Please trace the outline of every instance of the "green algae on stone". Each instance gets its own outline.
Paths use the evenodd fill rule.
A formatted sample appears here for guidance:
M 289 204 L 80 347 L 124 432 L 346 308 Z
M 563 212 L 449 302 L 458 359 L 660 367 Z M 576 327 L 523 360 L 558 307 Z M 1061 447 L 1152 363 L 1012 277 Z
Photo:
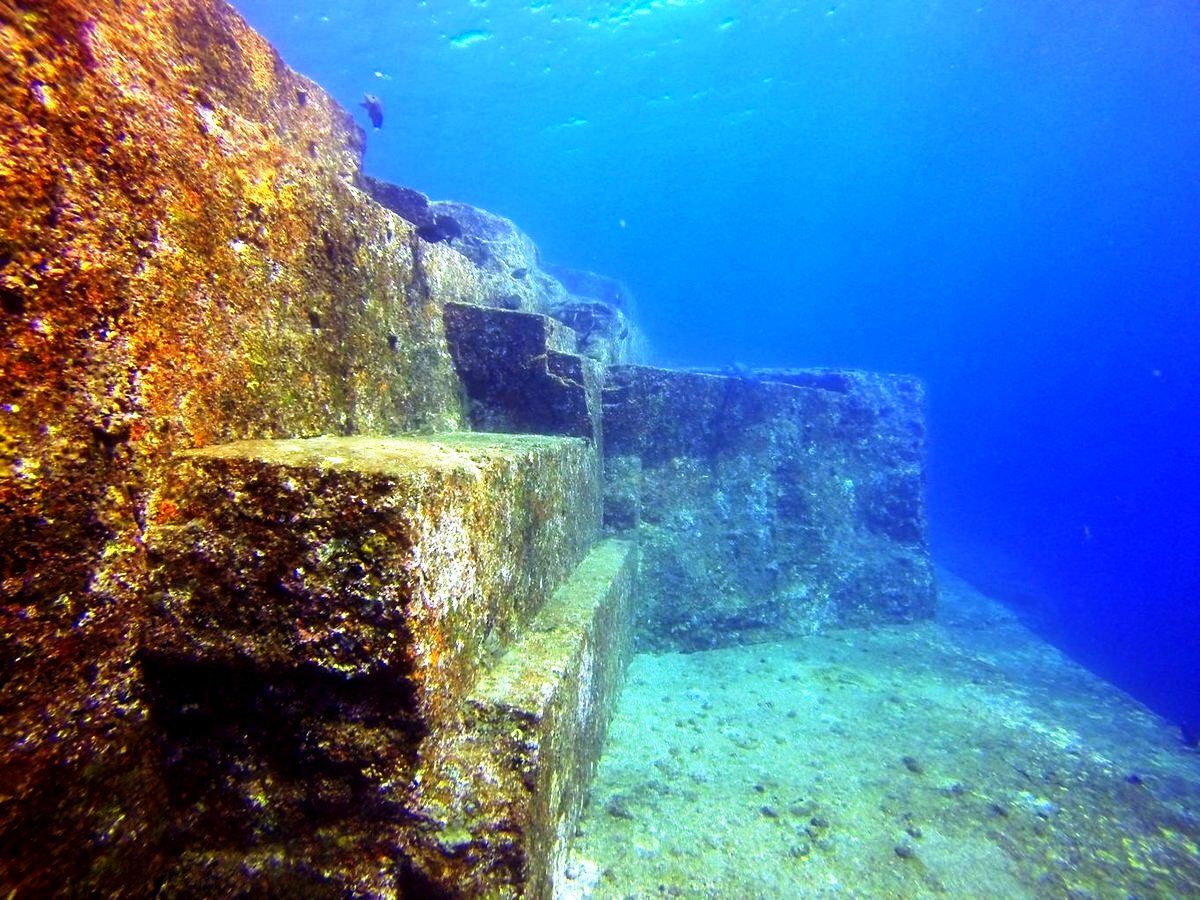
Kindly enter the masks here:
M 505 645 L 584 554 L 598 528 L 598 478 L 594 449 L 579 439 L 458 433 L 405 438 L 358 437 L 246 442 L 180 453 L 151 511 L 146 541 L 157 575 L 154 652 L 177 652 L 213 661 L 241 659 L 260 667 L 310 665 L 361 677 L 377 670 L 411 671 L 422 706 L 449 706 L 494 648 Z

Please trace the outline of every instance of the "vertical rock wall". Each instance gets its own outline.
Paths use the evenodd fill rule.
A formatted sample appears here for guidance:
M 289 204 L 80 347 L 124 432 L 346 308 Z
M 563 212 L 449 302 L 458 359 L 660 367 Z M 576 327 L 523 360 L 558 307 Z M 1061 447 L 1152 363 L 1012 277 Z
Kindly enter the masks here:
M 296 74 L 222 0 L 0 0 L 0 548 L 0 867 L 0 884 L 43 896 L 70 884 L 78 895 L 144 894 L 156 871 L 160 800 L 136 654 L 144 613 L 138 599 L 145 571 L 141 538 L 145 507 L 171 450 L 245 438 L 449 428 L 462 424 L 458 385 L 442 336 L 442 303 L 476 296 L 478 273 L 458 252 L 418 240 L 413 226 L 374 203 L 357 189 L 363 135 L 320 88 Z
M 643 647 L 693 649 L 807 633 L 822 627 L 916 620 L 933 614 L 935 594 L 924 510 L 924 436 L 921 384 L 912 378 L 832 371 L 743 373 L 725 376 L 639 367 L 614 367 L 603 394 L 607 481 L 606 522 L 616 532 L 636 534 L 641 545 L 639 640 Z

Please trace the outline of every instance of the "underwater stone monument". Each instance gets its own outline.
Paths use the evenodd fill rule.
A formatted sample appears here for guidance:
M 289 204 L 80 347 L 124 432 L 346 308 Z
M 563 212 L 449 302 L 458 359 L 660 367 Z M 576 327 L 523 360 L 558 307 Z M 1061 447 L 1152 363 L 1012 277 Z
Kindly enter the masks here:
M 500 217 L 365 179 L 362 132 L 320 87 L 293 72 L 222 0 L 27 0 L 0 6 L 0 341 L 0 679 L 0 882 L 5 896 L 552 896 L 635 635 L 644 646 L 699 647 L 782 631 L 923 617 L 933 611 L 923 507 L 919 388 L 909 379 L 827 372 L 712 375 L 649 369 L 626 289 L 605 277 L 542 265 L 532 242 Z

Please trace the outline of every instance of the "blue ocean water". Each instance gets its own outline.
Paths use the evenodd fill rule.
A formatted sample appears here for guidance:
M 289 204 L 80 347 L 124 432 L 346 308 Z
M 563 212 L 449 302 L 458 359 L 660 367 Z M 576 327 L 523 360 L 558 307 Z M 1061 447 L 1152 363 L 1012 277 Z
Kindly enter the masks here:
M 1177 721 L 1200 722 L 1200 197 L 1200 6 L 1183 0 L 1033 2 L 649 0 L 622 2 L 454 0 L 388 4 L 366 0 L 238 0 L 236 5 L 293 66 L 325 86 L 368 127 L 367 172 L 440 198 L 466 201 L 516 220 L 551 260 L 620 277 L 639 298 L 637 314 L 663 364 L 832 365 L 916 373 L 929 388 L 931 517 L 937 558 L 1012 605 L 1074 657 Z M 379 95 L 386 109 L 383 129 L 372 131 L 358 102 L 365 91 Z

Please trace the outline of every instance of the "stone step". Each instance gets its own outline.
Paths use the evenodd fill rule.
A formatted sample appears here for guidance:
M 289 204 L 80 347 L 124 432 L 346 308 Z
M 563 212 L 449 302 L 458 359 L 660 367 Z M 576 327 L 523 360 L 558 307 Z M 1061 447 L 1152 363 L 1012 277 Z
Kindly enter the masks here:
M 210 827 L 203 840 L 193 833 L 161 893 L 170 898 L 221 896 L 250 889 L 263 896 L 361 897 L 553 897 L 563 883 L 569 849 L 629 659 L 636 553 L 632 543 L 609 539 L 596 545 L 496 663 L 483 673 L 455 714 L 422 738 L 415 774 L 391 761 L 390 735 L 366 722 L 305 720 L 302 727 L 317 732 L 314 743 L 329 749 L 339 728 L 346 732 L 340 753 L 285 783 L 280 772 L 260 772 L 244 787 L 241 810 L 209 797 L 199 810 L 225 822 L 225 832 Z M 245 751 L 231 755 L 243 770 L 263 770 L 263 763 Z
M 444 311 L 446 335 L 455 367 L 468 393 L 471 425 L 480 430 L 582 436 L 599 442 L 603 364 L 577 352 L 577 335 L 562 323 L 544 315 L 449 302 Z
M 247 442 L 180 453 L 151 508 L 145 536 L 153 579 L 141 655 L 155 720 L 163 735 L 165 774 L 181 863 L 169 880 L 172 896 L 211 896 L 211 886 L 244 871 L 281 896 L 419 896 L 423 884 L 404 889 L 414 817 L 413 778 L 429 740 L 462 727 L 464 700 L 570 576 L 597 538 L 600 511 L 597 450 L 582 438 L 456 433 L 404 438 L 359 437 Z
M 437 720 L 443 707 L 453 707 L 474 683 L 482 665 L 501 651 L 572 571 L 597 536 L 599 516 L 598 466 L 594 447 L 580 439 L 470 433 L 410 437 L 342 437 L 246 442 L 182 452 L 151 509 L 146 542 L 156 575 L 151 651 L 207 665 L 228 664 L 241 668 L 322 672 L 338 678 L 399 677 L 420 725 Z
M 569 847 L 602 746 L 607 726 L 622 684 L 630 652 L 636 552 L 634 543 L 611 539 L 597 545 L 494 668 L 484 674 L 464 705 L 462 728 L 447 730 L 423 746 L 417 791 L 419 811 L 424 818 L 423 840 L 413 859 L 434 883 L 467 896 L 551 898 L 563 884 Z

